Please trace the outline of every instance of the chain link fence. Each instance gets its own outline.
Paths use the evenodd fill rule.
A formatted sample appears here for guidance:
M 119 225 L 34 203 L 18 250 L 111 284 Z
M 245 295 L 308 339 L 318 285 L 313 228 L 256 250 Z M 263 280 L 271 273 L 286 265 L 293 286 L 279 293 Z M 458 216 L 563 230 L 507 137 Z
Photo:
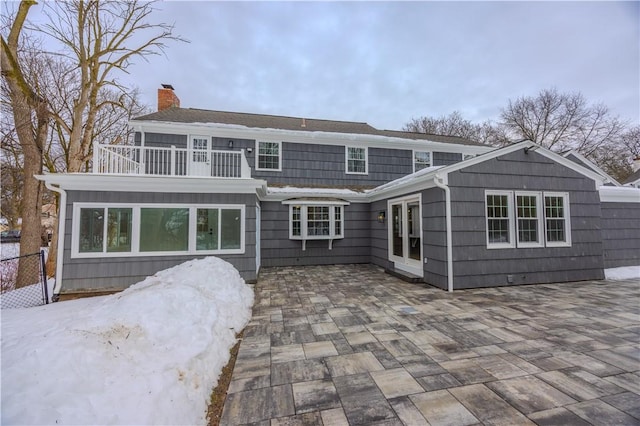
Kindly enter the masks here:
M 4 259 L 0 259 L 0 278 L 1 282 L 0 295 L 0 304 L 2 309 L 23 308 L 43 305 L 49 303 L 49 296 L 48 294 L 44 250 L 37 253 Z

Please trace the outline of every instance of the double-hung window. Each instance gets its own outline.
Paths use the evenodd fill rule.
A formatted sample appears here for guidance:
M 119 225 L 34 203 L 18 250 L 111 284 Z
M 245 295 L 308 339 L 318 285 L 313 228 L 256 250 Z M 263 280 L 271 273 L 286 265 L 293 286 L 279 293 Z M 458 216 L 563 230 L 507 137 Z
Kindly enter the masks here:
M 432 166 L 432 157 L 431 152 L 425 151 L 413 151 L 413 158 L 414 172 L 427 168 Z
M 522 192 L 515 192 L 516 206 L 516 213 L 517 243 L 518 247 L 539 247 L 543 245 L 541 229 L 541 216 L 540 193 Z
M 550 247 L 557 246 L 571 246 L 570 233 L 569 197 L 567 193 L 560 193 L 544 192 L 544 212 L 546 235 L 546 245 Z
M 567 193 L 518 191 L 485 191 L 487 248 L 503 248 L 558 247 L 571 245 L 570 234 L 569 198 Z
M 141 256 L 219 253 L 224 254 L 244 253 L 244 205 L 186 205 L 182 204 L 102 205 L 95 203 L 74 203 L 74 227 L 72 233 L 72 257 L 92 257 L 115 256 Z
M 341 201 L 329 202 L 325 204 L 307 202 L 303 202 L 296 200 L 282 202 L 289 205 L 289 239 L 303 240 L 303 251 L 306 247 L 306 240 L 329 240 L 329 247 L 331 250 L 332 244 L 332 240 L 344 238 L 344 221 L 343 223 L 344 214 L 343 207 L 349 203 Z
M 513 222 L 512 218 L 513 202 L 512 193 L 508 191 L 486 191 L 486 198 L 487 237 L 487 246 L 490 248 L 505 248 L 514 247 L 513 232 Z
M 282 159 L 281 151 L 282 147 L 282 142 L 271 142 L 257 141 L 256 170 L 264 170 L 281 171 Z
M 345 151 L 346 161 L 346 174 L 368 174 L 368 155 L 367 148 L 363 147 L 349 147 L 347 146 Z

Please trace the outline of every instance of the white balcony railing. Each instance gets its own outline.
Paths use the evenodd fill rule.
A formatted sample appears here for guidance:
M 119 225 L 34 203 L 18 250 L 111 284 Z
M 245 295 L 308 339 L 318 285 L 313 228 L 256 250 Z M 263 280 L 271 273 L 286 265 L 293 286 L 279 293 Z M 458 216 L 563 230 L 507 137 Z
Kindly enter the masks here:
M 93 163 L 93 173 L 112 174 L 178 176 L 194 176 L 228 178 L 251 178 L 251 171 L 245 155 L 244 150 L 233 151 L 181 149 L 172 146 L 168 148 L 94 144 Z

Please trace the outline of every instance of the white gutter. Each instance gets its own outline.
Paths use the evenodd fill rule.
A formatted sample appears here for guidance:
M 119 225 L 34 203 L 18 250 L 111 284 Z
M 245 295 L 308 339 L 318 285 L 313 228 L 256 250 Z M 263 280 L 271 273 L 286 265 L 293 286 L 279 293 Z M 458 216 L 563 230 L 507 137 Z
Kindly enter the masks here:
M 434 178 L 434 182 L 436 186 L 444 190 L 445 194 L 445 203 L 446 225 L 447 260 L 447 290 L 452 293 L 453 289 L 453 265 L 452 234 L 451 202 L 450 189 L 442 176 L 436 175 Z
M 64 254 L 65 223 L 66 221 L 66 203 L 67 195 L 66 191 L 56 186 L 45 180 L 45 186 L 50 190 L 60 194 L 58 220 L 58 233 L 56 266 L 55 283 L 53 291 L 52 300 L 56 299 L 60 292 L 62 283 L 63 258 Z

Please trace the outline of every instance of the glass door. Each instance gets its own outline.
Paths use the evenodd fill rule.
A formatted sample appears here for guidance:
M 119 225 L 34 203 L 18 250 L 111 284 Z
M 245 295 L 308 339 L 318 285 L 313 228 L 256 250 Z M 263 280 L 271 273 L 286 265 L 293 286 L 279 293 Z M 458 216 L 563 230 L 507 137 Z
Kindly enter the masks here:
M 211 153 L 209 145 L 210 141 L 208 137 L 192 137 L 191 142 L 191 152 L 189 156 L 190 170 L 190 176 L 211 176 Z
M 400 199 L 389 201 L 388 206 L 391 213 L 391 219 L 389 222 L 389 259 L 394 262 L 395 267 L 418 276 L 423 276 L 422 260 L 422 238 L 421 215 L 421 203 L 420 194 Z

